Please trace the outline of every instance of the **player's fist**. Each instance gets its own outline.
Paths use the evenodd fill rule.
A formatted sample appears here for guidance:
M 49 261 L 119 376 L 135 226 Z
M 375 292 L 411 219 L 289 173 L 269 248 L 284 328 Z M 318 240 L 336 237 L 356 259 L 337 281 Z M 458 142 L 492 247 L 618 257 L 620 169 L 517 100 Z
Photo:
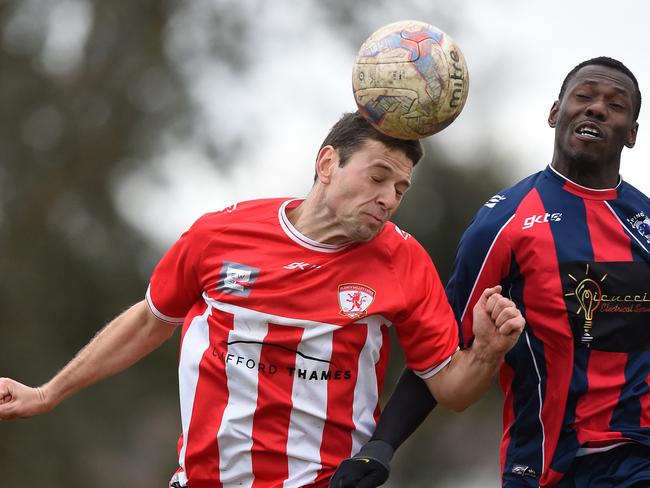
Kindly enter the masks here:
M 374 459 L 362 457 L 353 457 L 344 460 L 339 466 L 332 478 L 330 479 L 329 488 L 374 488 L 383 484 L 387 479 L 389 475 L 389 470 L 385 465 Z
M 358 453 L 351 458 L 346 459 L 341 463 L 331 479 L 330 478 L 329 488 L 375 488 L 383 484 L 388 478 L 390 470 L 390 463 L 395 449 L 388 442 L 377 439 L 373 439 L 368 442 L 362 447 Z
M 46 412 L 51 409 L 46 399 L 44 391 L 40 388 L 32 388 L 8 378 L 0 378 L 0 420 L 7 420 L 31 417 Z
M 477 347 L 482 348 L 486 354 L 497 356 L 503 355 L 511 349 L 517 341 L 525 326 L 525 319 L 512 301 L 500 294 L 501 286 L 485 289 L 473 310 L 473 330 Z

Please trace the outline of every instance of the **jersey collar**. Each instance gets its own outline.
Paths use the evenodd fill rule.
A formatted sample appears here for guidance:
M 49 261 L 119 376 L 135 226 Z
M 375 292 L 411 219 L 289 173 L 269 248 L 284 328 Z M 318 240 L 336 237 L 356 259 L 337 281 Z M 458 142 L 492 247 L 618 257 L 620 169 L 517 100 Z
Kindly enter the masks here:
M 298 231 L 289 220 L 286 214 L 286 208 L 294 208 L 300 204 L 303 200 L 299 199 L 292 199 L 286 201 L 280 206 L 278 216 L 281 227 L 287 236 L 296 243 L 303 247 L 314 251 L 328 253 L 335 253 L 347 248 L 353 243 L 349 243 L 340 245 L 334 245 L 317 242 L 309 238 Z
M 567 178 L 550 165 L 548 165 L 546 169 L 546 173 L 561 183 L 563 187 L 563 189 L 579 197 L 591 200 L 616 200 L 618 197 L 618 193 L 621 186 L 622 180 L 620 176 L 617 184 L 614 188 L 606 189 L 594 189 L 583 186 L 576 183 Z

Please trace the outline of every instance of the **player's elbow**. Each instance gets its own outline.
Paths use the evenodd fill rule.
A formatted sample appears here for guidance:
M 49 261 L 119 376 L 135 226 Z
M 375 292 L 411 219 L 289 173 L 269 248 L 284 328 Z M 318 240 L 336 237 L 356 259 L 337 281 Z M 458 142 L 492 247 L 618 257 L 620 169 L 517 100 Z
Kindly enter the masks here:
M 440 405 L 455 412 L 461 412 L 465 410 L 474 403 L 476 399 L 459 390 L 458 388 L 450 388 L 449 385 L 443 382 L 428 381 L 427 384 L 432 395 Z

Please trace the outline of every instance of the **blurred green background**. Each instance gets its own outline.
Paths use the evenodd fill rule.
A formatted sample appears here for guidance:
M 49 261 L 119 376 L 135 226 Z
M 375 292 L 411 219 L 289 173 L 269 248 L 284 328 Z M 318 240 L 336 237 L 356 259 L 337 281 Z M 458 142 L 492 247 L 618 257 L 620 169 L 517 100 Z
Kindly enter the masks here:
M 328 129 L 342 111 L 353 109 L 348 76 L 357 47 L 374 29 L 390 21 L 411 17 L 434 22 L 462 41 L 463 31 L 460 10 L 415 0 L 399 2 L 361 0 L 322 2 L 304 2 L 139 0 L 132 2 L 104 2 L 85 0 L 0 1 L 0 309 L 0 374 L 34 386 L 45 382 L 86 344 L 103 324 L 144 295 L 151 269 L 176 236 L 204 211 L 223 208 L 223 200 L 243 199 L 235 178 L 242 175 L 253 196 L 305 195 L 309 188 L 315 152 Z M 176 374 L 178 333 L 168 343 L 128 371 L 88 389 L 39 418 L 0 423 L 0 471 L 3 487 L 144 488 L 165 486 L 176 467 L 176 442 L 180 426 Z M 493 107 L 470 87 L 470 101 L 460 119 L 442 135 L 426 139 L 426 157 L 416 169 L 415 183 L 394 221 L 418 238 L 432 255 L 443 280 L 447 279 L 457 241 L 476 210 L 498 190 L 528 171 L 508 162 L 514 159 L 492 143 L 479 118 Z M 396 455 L 389 487 L 497 486 L 501 396 L 495 387 L 484 400 L 460 415 L 438 409 Z M 259 74 L 253 67 L 263 59 L 271 66 L 284 56 L 284 47 L 305 41 L 310 55 L 285 61 L 280 74 L 273 73 L 261 92 L 247 94 L 236 88 Z M 254 147 L 264 144 L 268 157 L 284 161 L 269 189 L 253 164 L 232 164 L 255 156 Z M 507 53 L 489 53 L 489 63 L 468 59 L 472 79 L 493 79 Z M 394 348 L 386 387 L 388 391 L 403 367 L 402 353 Z M 278 126 L 285 143 L 268 144 L 268 125 Z M 454 135 L 464 116 L 481 130 Z M 308 149 L 295 149 L 303 141 L 295 126 L 309 127 Z M 297 95 L 277 100 L 281 85 Z M 331 103 L 338 90 L 349 99 Z M 295 167 L 302 183 L 289 182 Z M 287 111 L 274 115 L 274 108 L 281 104 Z M 290 119 L 293 108 L 307 110 Z M 342 88 L 323 93 L 328 84 Z M 175 159 L 180 146 L 185 157 Z

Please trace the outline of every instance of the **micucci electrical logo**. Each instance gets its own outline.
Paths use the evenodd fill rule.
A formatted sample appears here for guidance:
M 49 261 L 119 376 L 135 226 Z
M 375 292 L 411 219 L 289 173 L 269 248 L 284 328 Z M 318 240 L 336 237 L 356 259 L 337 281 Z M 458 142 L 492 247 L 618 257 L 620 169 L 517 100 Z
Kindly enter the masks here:
M 574 314 L 583 317 L 582 334 L 579 341 L 588 346 L 595 338 L 592 330 L 595 314 L 626 314 L 626 316 L 650 313 L 650 292 L 646 290 L 633 288 L 625 293 L 609 293 L 605 290 L 605 284 L 610 282 L 608 273 L 604 271 L 590 277 L 590 266 L 586 263 L 583 277 L 569 272 L 568 276 L 573 283 L 571 292 L 565 293 L 565 297 L 575 297 L 578 303 L 578 307 Z

